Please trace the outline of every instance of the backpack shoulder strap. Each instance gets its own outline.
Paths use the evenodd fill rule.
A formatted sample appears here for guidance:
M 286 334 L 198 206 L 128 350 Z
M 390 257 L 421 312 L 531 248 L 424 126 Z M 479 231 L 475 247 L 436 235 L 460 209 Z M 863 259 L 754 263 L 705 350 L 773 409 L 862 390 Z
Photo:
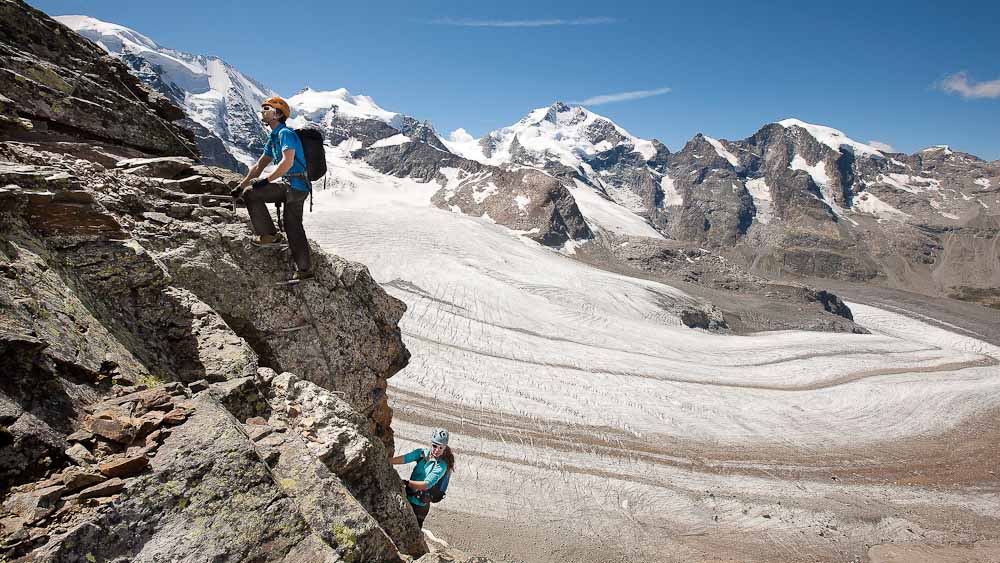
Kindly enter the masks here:
M 300 152 L 304 153 L 305 151 L 301 135 L 298 134 L 298 130 L 293 129 L 289 128 L 295 134 L 299 141 L 299 144 L 302 149 Z M 305 154 L 301 154 L 302 160 L 300 161 L 304 169 L 306 169 L 306 174 L 308 174 L 308 168 L 307 164 L 305 160 Z M 295 160 L 298 161 L 300 154 L 295 154 Z M 310 190 L 311 188 L 311 182 L 310 184 Z

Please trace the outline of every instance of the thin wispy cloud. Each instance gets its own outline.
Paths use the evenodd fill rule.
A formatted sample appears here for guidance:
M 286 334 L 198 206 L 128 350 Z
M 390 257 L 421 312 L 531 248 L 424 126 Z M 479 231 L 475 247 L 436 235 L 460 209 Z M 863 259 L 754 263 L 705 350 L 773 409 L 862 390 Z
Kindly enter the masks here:
M 602 95 L 592 97 L 582 100 L 569 102 L 570 104 L 579 105 L 593 106 L 611 103 L 630 101 L 650 97 L 666 94 L 673 90 L 669 87 L 664 87 L 650 90 L 641 90 Z
M 617 23 L 619 19 L 608 17 L 588 17 L 586 18 L 562 19 L 499 20 L 464 19 L 440 18 L 428 21 L 429 24 L 467 27 L 485 27 L 508 28 L 542 27 L 561 26 L 603 25 Z
M 870 140 L 867 144 L 881 151 L 891 153 L 900 152 L 890 144 L 881 141 L 875 140 Z
M 970 80 L 966 72 L 959 72 L 945 78 L 935 85 L 938 89 L 947 93 L 959 95 L 966 99 L 987 98 L 1000 98 L 1000 79 L 982 82 L 977 82 Z

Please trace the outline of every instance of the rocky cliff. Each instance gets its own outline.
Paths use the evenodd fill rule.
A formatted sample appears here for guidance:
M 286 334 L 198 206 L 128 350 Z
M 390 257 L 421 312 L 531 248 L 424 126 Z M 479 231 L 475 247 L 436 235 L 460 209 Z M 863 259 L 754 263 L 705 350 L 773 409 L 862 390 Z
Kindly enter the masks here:
M 317 280 L 306 287 L 284 288 L 272 284 L 288 274 L 288 257 L 279 251 L 260 251 L 249 245 L 250 232 L 217 193 L 229 190 L 221 170 L 198 167 L 184 158 L 124 159 L 110 170 L 81 158 L 65 141 L 52 153 L 42 144 L 5 142 L 0 147 L 3 248 L 0 333 L 7 376 L 0 387 L 4 444 L 2 476 L 7 491 L 3 520 L 11 555 L 35 554 L 36 560 L 79 560 L 86 552 L 105 560 L 153 560 L 181 544 L 197 553 L 226 554 L 248 561 L 271 549 L 274 560 L 348 560 L 355 551 L 362 560 L 394 560 L 398 549 L 417 556 L 426 550 L 387 458 L 392 448 L 391 413 L 386 405 L 385 383 L 408 359 L 396 324 L 405 306 L 384 293 L 362 266 L 316 252 Z M 313 381 L 308 401 L 288 392 L 289 380 Z M 61 482 L 83 471 L 87 485 L 106 488 L 84 493 Z M 275 536 L 274 542 L 248 531 L 260 529 Z M 274 379 L 284 382 L 279 401 Z M 168 390 L 174 399 L 156 399 Z

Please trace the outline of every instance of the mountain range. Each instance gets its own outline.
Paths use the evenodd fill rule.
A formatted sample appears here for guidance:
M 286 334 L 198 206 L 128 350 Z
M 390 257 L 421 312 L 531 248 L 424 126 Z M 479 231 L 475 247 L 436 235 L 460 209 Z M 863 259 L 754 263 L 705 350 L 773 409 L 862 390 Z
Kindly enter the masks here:
M 766 125 L 746 139 L 731 141 L 698 134 L 676 153 L 655 139 L 639 139 L 614 122 L 583 107 L 560 103 L 532 110 L 518 122 L 475 139 L 462 131 L 444 139 L 429 122 L 380 108 L 371 98 L 340 90 L 316 91 L 308 88 L 290 98 L 294 125 L 320 128 L 340 166 L 368 165 L 375 173 L 440 184 L 432 199 L 438 207 L 490 220 L 566 252 L 649 271 L 665 270 L 663 256 L 693 250 L 709 252 L 769 278 L 820 279 L 883 285 L 1000 306 L 1000 161 L 988 162 L 941 144 L 912 154 L 888 153 L 852 139 L 837 129 L 790 118 Z M 137 31 L 84 16 L 55 18 L 124 60 L 136 76 L 186 110 L 182 124 L 194 132 L 205 162 L 243 171 L 260 151 L 265 134 L 255 114 L 261 100 L 275 92 L 219 59 L 165 49 Z

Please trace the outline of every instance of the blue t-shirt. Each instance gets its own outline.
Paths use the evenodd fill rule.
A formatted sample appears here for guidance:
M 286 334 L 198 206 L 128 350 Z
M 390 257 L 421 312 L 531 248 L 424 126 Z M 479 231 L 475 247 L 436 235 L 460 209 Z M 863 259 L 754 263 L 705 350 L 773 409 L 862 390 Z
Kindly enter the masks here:
M 408 463 L 417 462 L 409 478 L 410 481 L 426 481 L 428 489 L 434 486 L 446 473 L 448 468 L 446 463 L 442 459 L 432 460 L 428 449 L 416 449 L 403 456 L 403 462 Z M 426 505 L 426 503 L 413 496 L 406 497 L 410 503 L 420 506 Z
M 270 134 L 264 150 L 265 154 L 269 155 L 273 162 L 280 164 L 284 150 L 291 149 L 295 151 L 295 158 L 292 166 L 286 174 L 306 174 L 305 157 L 301 142 L 295 131 L 283 124 L 279 124 Z M 302 191 L 310 191 L 310 186 L 305 178 L 296 177 L 288 179 L 292 188 Z

